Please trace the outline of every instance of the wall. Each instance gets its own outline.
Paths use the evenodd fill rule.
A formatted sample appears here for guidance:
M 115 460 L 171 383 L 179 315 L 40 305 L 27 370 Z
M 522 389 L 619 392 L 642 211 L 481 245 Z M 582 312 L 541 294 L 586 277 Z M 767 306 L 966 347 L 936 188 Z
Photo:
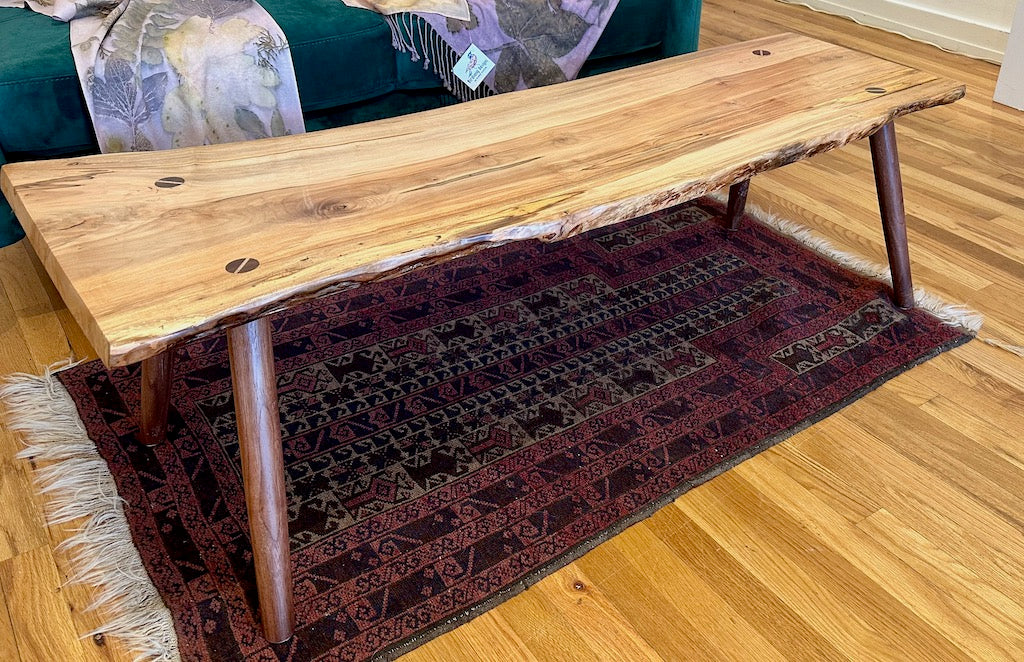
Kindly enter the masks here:
M 1009 41 L 995 91 L 994 100 L 998 102 L 1024 111 L 1024 0 L 1020 0 L 1017 8 Z
M 807 6 L 818 10 L 851 18 L 858 22 L 902 34 L 914 39 L 934 44 L 948 50 L 995 62 L 1002 62 L 1017 0 L 780 0 L 786 2 Z

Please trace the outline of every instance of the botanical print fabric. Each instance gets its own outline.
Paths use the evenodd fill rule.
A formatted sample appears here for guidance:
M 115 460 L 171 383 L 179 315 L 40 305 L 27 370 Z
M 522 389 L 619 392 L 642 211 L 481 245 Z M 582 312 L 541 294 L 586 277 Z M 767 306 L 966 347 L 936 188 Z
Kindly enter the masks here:
M 234 141 L 305 132 L 288 44 L 276 21 L 254 0 L 0 0 L 0 7 L 29 7 L 33 10 L 70 23 L 72 50 L 100 149 L 105 152 L 139 151 Z
M 433 13 L 399 14 L 387 17 L 394 33 L 396 49 L 412 53 L 414 60 L 424 57 L 425 66 L 431 66 L 457 96 L 464 99 L 557 83 L 575 78 L 583 64 L 592 51 L 617 5 L 619 0 L 468 0 L 470 18 L 464 21 Z M 480 90 L 473 92 L 450 74 L 455 62 L 471 45 L 475 45 L 496 64 Z M 444 45 L 439 44 L 436 37 L 440 37 Z
M 428 12 L 462 20 L 469 20 L 469 9 L 467 0 L 342 0 L 346 5 L 359 8 L 372 10 L 385 15 L 403 12 Z

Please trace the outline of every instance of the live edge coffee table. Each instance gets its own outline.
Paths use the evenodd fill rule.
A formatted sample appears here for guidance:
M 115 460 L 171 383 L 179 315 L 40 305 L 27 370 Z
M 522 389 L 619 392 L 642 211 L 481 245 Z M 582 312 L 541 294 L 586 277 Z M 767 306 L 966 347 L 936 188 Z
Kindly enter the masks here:
M 731 186 L 726 223 L 734 227 L 742 212 L 749 177 L 869 135 L 896 304 L 913 306 L 900 176 L 892 121 L 900 116 L 961 98 L 962 84 L 809 38 L 786 34 L 706 51 L 560 85 L 505 95 L 429 112 L 304 135 L 154 153 L 124 153 L 4 166 L 0 181 L 31 242 L 68 307 L 108 367 L 143 361 L 141 438 L 151 444 L 164 437 L 174 346 L 201 336 L 227 332 L 252 547 L 265 637 L 277 643 L 293 635 L 293 612 L 282 452 L 268 315 L 320 294 L 388 277 L 502 243 L 531 238 L 553 241 L 680 203 L 725 186 Z

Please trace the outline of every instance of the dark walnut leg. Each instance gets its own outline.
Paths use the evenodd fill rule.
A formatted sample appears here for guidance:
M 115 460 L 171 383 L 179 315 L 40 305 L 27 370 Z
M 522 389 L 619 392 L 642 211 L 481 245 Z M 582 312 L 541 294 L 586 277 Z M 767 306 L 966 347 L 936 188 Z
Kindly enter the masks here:
M 228 330 L 229 352 L 242 464 L 242 470 L 264 635 L 269 642 L 278 643 L 288 640 L 293 635 L 294 619 L 282 442 L 280 437 L 279 418 L 270 324 L 265 317 Z
M 142 361 L 141 409 L 139 439 L 141 443 L 147 446 L 154 446 L 164 441 L 166 437 L 170 388 L 173 375 L 174 349 L 172 348 Z
M 740 222 L 744 213 L 750 183 L 749 179 L 734 184 L 730 187 L 726 217 L 727 229 L 734 231 L 739 229 Z
M 889 263 L 893 284 L 894 299 L 897 306 L 907 309 L 915 306 L 906 231 L 906 221 L 901 177 L 894 124 L 890 122 L 870 137 L 870 144 L 876 184 Z

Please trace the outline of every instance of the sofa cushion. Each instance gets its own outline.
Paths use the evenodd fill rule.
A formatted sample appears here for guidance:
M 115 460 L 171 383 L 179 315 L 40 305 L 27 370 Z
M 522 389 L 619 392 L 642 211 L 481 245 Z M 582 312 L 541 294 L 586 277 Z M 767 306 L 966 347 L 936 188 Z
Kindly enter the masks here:
M 96 148 L 70 51 L 68 26 L 26 9 L 0 9 L 0 43 L 4 44 L 0 58 L 0 108 L 5 109 L 6 121 L 0 124 L 0 148 L 7 152 L 29 152 L 39 154 Z M 376 14 L 346 6 L 338 0 L 262 0 L 263 6 L 272 14 L 289 38 L 303 110 L 317 110 L 355 102 L 389 92 L 395 86 L 395 61 L 389 28 Z
M 3 111 L 4 121 L 0 122 L 0 147 L 7 152 L 25 151 L 46 153 L 86 147 L 92 143 L 90 123 L 87 116 L 83 116 L 84 105 L 72 58 L 67 26 L 26 9 L 0 9 L 0 41 L 4 46 L 0 51 L 0 107 Z
M 17 222 L 14 213 L 10 206 L 2 196 L 0 196 L 0 247 L 9 245 L 19 240 L 24 237 L 24 233 L 21 227 Z M 0 168 L 6 161 L 3 152 L 0 150 Z
M 385 22 L 376 14 L 346 6 L 339 0 L 260 0 L 289 37 L 302 105 L 307 113 L 352 104 L 397 90 L 435 89 L 439 84 L 435 75 L 391 49 L 391 33 Z M 95 144 L 71 55 L 67 25 L 25 9 L 0 9 L 0 97 L 5 122 L 0 122 L 0 149 L 9 154 L 26 153 L 36 157 L 95 150 Z M 593 54 L 594 59 L 620 56 L 656 46 L 664 36 L 668 3 L 648 0 L 623 0 Z

